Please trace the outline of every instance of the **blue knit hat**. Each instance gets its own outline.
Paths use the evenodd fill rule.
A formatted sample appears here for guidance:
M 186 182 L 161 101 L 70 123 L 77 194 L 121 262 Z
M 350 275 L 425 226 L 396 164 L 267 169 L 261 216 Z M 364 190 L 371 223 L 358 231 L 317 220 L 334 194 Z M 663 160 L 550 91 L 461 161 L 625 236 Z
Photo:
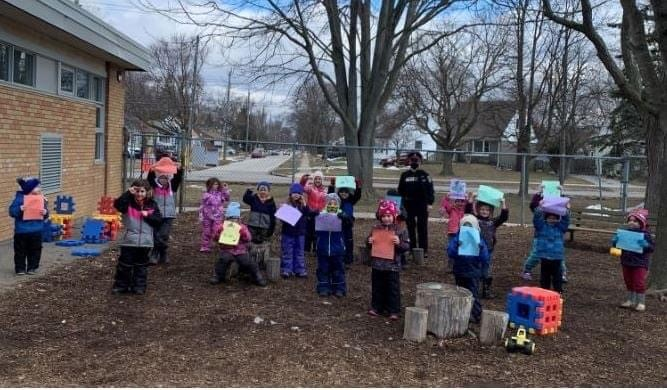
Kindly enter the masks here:
M 40 181 L 38 178 L 34 177 L 26 177 L 24 178 L 19 178 L 18 177 L 17 182 L 21 188 L 23 194 L 26 195 L 30 194 L 34 189 L 40 185 Z
M 303 186 L 301 184 L 297 183 L 292 183 L 289 189 L 289 193 L 290 195 L 295 193 L 299 194 L 303 194 L 304 190 Z
M 269 191 L 271 190 L 271 183 L 267 181 L 260 181 L 259 183 L 258 181 L 257 187 L 258 191 L 261 186 L 266 186 Z
M 226 211 L 226 217 L 229 218 L 240 218 L 240 211 L 241 213 L 240 204 L 237 202 L 232 202 L 228 204 Z

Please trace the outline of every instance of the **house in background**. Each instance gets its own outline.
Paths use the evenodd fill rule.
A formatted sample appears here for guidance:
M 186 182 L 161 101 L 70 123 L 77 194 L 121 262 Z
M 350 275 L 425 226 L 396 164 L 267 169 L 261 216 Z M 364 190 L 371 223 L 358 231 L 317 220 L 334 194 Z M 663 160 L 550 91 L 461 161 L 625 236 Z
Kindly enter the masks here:
M 0 165 L 4 173 L 0 176 L 0 198 L 6 203 L 12 199 L 18 187 L 15 181 L 17 177 L 30 175 L 39 176 L 42 181 L 42 188 L 52 204 L 57 194 L 71 194 L 76 200 L 76 218 L 93 214 L 102 195 L 118 196 L 122 189 L 124 98 L 123 72 L 127 70 L 146 70 L 150 64 L 150 53 L 143 47 L 82 8 L 67 0 L 0 0 Z M 12 237 L 13 223 L 7 212 L 0 214 L 0 242 Z

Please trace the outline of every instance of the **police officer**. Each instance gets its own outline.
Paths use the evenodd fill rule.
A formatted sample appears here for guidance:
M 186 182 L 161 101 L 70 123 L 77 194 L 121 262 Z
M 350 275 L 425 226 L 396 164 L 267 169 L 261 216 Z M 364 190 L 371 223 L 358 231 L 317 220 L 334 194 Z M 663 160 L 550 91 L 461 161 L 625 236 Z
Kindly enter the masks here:
M 417 247 L 424 249 L 424 258 L 427 258 L 428 244 L 428 234 L 427 230 L 428 216 L 428 210 L 432 205 L 434 201 L 434 189 L 432 180 L 428 173 L 421 169 L 418 169 L 423 159 L 422 154 L 416 151 L 412 151 L 407 155 L 410 169 L 402 173 L 399 182 L 398 191 L 403 200 L 407 214 L 407 226 L 409 234 L 411 249 Z M 417 228 L 418 242 L 415 236 L 415 226 Z

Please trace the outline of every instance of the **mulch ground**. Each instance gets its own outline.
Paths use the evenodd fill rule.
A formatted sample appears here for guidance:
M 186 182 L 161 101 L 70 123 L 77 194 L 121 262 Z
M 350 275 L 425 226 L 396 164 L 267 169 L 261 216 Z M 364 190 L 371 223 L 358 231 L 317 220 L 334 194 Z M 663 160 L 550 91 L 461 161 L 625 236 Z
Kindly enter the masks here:
M 666 305 L 650 298 L 647 302 L 648 312 L 638 313 L 617 308 L 625 293 L 617 259 L 589 249 L 604 248 L 607 237 L 577 235 L 578 249 L 567 249 L 570 282 L 566 285 L 563 327 L 555 336 L 533 336 L 537 346 L 536 355 L 508 354 L 502 346 L 481 347 L 472 335 L 440 342 L 432 336 L 420 345 L 402 340 L 403 323 L 366 316 L 370 294 L 370 269 L 356 263 L 348 273 L 348 296 L 342 299 L 317 297 L 314 291 L 314 258 L 308 260 L 310 275 L 306 280 L 290 279 L 259 288 L 235 279 L 226 285 L 210 286 L 208 282 L 216 256 L 197 253 L 199 233 L 195 214 L 186 214 L 177 220 L 172 236 L 171 265 L 150 268 L 148 293 L 144 296 L 113 296 L 110 291 L 117 253 L 113 250 L 100 257 L 64 267 L 2 293 L 0 308 L 0 386 L 212 386 L 216 387 L 293 386 L 413 386 L 417 387 L 486 386 L 640 386 L 663 387 L 667 382 L 667 342 Z M 498 298 L 482 302 L 486 308 L 503 310 L 508 289 L 522 283 L 517 276 L 532 239 L 532 229 L 500 228 L 494 271 Z M 428 281 L 453 282 L 452 276 L 444 273 L 444 240 L 441 225 L 431 224 L 431 257 L 425 266 L 411 268 L 401 275 L 403 307 L 413 305 L 415 284 Z M 366 234 L 372 221 L 357 221 L 357 241 Z

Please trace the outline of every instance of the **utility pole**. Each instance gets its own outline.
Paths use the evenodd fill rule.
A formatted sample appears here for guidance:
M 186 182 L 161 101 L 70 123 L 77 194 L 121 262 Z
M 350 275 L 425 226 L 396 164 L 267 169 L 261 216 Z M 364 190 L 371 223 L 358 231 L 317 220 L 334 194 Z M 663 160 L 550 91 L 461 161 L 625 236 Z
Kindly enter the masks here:
M 246 156 L 249 152 L 249 136 L 250 116 L 250 91 L 248 90 L 246 106 L 246 127 L 245 142 Z
M 223 149 L 223 161 L 226 161 L 227 149 L 228 127 L 227 119 L 223 117 L 222 129 L 223 133 L 222 135 Z M 230 98 L 232 69 L 230 69 L 228 73 L 228 80 L 226 94 L 226 98 L 223 115 L 228 116 L 229 110 Z
M 197 75 L 198 69 L 199 43 L 200 38 L 197 34 L 195 46 L 194 64 L 191 85 L 191 94 L 190 98 L 188 120 L 186 134 L 182 143 L 181 166 L 184 171 L 184 176 L 187 176 L 188 169 L 190 168 L 191 154 L 193 120 L 195 111 Z M 183 185 L 179 191 L 179 211 L 184 212 L 184 190 L 187 186 Z

